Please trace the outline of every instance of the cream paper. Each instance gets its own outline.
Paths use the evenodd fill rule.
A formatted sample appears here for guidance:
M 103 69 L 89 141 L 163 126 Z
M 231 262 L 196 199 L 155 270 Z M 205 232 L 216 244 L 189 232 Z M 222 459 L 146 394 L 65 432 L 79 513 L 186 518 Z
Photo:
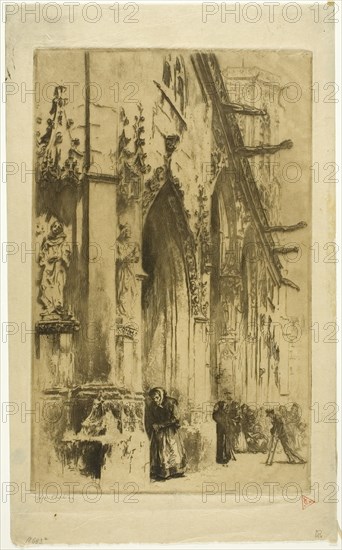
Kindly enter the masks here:
M 216 542 L 336 540 L 336 421 L 335 344 L 338 337 L 335 315 L 335 198 L 334 113 L 334 12 L 316 4 L 246 5 L 231 2 L 194 4 L 138 4 L 36 5 L 35 15 L 27 13 L 34 6 L 7 4 L 6 42 L 7 160 L 8 206 L 9 324 L 5 331 L 10 353 L 10 402 L 5 412 L 11 423 L 11 484 L 4 488 L 11 496 L 11 540 L 18 545 L 144 542 Z M 172 437 L 164 427 L 174 449 L 149 441 L 148 410 L 157 417 L 147 393 L 154 386 L 161 386 L 171 398 L 161 403 L 180 419 Z M 216 457 L 215 402 L 238 401 L 240 418 L 228 413 L 229 449 L 235 448 L 235 458 L 224 468 L 225 457 Z M 306 460 L 304 464 L 290 464 L 279 439 L 271 467 L 265 465 L 272 441 L 266 409 L 280 409 L 292 451 Z M 182 473 L 182 444 L 188 459 L 184 477 L 150 480 L 150 453 L 162 452 L 169 474 Z M 249 425 L 240 407 L 246 402 L 257 415 Z M 50 232 L 56 219 L 61 223 L 53 237 Z M 293 403 L 299 404 L 299 420 L 294 417 Z

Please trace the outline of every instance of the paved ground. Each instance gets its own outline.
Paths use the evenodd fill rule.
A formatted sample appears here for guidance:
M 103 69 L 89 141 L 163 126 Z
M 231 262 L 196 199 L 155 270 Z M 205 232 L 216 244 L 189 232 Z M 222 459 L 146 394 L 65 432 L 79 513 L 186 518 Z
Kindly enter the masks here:
M 93 483 L 100 484 L 103 492 L 140 493 L 150 493 L 159 494 L 163 493 L 180 494 L 199 494 L 201 499 L 218 499 L 224 503 L 227 494 L 227 501 L 233 498 L 238 501 L 257 502 L 260 498 L 272 494 L 284 493 L 289 495 L 299 493 L 309 494 L 310 483 L 308 479 L 310 471 L 309 464 L 289 464 L 281 448 L 277 449 L 272 466 L 265 466 L 267 454 L 236 453 L 236 461 L 231 461 L 227 467 L 215 463 L 215 448 L 213 447 L 211 457 L 207 457 L 209 466 L 196 472 L 187 472 L 184 477 L 155 482 L 149 480 L 149 464 L 146 460 L 144 480 L 141 475 L 141 466 L 130 474 L 127 474 L 127 460 L 122 462 L 120 471 L 120 460 L 115 456 L 108 457 L 105 465 L 102 469 L 101 480 L 95 480 L 88 476 L 81 475 L 79 468 L 65 467 L 62 473 L 60 462 L 56 459 L 51 465 L 46 479 L 39 479 L 41 484 L 48 483 L 52 480 L 60 484 L 65 491 L 64 482 L 76 482 L 75 492 L 79 492 L 86 485 Z
M 216 464 L 200 472 L 189 473 L 183 478 L 177 478 L 159 482 L 152 482 L 148 491 L 154 492 L 177 493 L 181 492 L 190 493 L 194 492 L 207 493 L 209 498 L 211 493 L 224 496 L 225 491 L 231 491 L 240 494 L 240 498 L 251 499 L 256 498 L 261 491 L 263 496 L 273 491 L 270 487 L 270 483 L 274 484 L 275 495 L 277 490 L 290 495 L 300 491 L 306 492 L 309 487 L 308 477 L 309 469 L 308 464 L 290 464 L 286 462 L 286 458 L 282 451 L 276 455 L 272 466 L 265 466 L 267 455 L 261 454 L 236 454 L 236 460 L 229 463 L 228 467 Z

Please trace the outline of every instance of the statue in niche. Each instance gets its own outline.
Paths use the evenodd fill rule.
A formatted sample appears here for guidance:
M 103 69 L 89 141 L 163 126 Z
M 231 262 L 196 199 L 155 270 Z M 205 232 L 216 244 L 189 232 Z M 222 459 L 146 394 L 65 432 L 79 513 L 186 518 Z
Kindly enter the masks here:
M 40 285 L 40 294 L 39 298 L 44 307 L 44 310 L 41 315 L 44 319 L 67 319 L 72 316 L 66 312 L 64 305 L 64 290 L 67 274 L 67 269 L 70 263 L 71 250 L 70 243 L 66 242 L 67 237 L 63 230 L 63 225 L 58 221 L 54 221 L 50 227 L 50 233 L 43 239 L 40 250 L 39 259 L 39 264 L 43 269 L 42 277 Z
M 231 336 L 232 332 L 234 332 L 234 328 L 232 325 L 232 310 L 233 306 L 227 296 L 226 298 L 224 298 L 222 302 L 223 320 L 223 325 L 222 336 Z
M 117 299 L 117 314 L 123 318 L 123 322 L 131 321 L 134 317 L 134 307 L 137 295 L 137 288 L 134 264 L 138 263 L 140 258 L 140 248 L 138 243 L 131 241 L 131 229 L 128 223 L 119 226 L 120 232 L 116 242 L 116 277 Z

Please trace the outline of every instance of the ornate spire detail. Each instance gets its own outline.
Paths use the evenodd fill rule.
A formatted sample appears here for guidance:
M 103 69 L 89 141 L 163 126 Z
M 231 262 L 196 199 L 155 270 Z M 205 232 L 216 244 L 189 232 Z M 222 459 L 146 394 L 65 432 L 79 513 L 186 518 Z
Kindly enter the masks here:
M 79 163 L 83 155 L 78 149 L 80 142 L 72 137 L 71 128 L 73 124 L 73 120 L 67 117 L 65 106 L 67 105 L 68 100 L 65 96 L 66 87 L 60 85 L 55 88 L 52 104 L 47 121 L 47 127 L 44 135 L 41 136 L 39 130 L 37 133 L 37 182 L 43 188 L 54 186 L 57 191 L 61 190 L 64 186 L 77 186 L 81 179 L 81 174 Z M 41 124 L 40 117 L 36 123 Z

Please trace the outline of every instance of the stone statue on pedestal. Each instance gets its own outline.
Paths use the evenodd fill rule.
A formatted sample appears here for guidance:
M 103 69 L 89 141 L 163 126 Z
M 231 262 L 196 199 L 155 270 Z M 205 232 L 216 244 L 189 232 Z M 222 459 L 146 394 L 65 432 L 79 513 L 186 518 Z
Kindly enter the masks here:
M 123 318 L 123 322 L 127 322 L 134 318 L 134 307 L 137 295 L 137 288 L 134 264 L 138 263 L 140 258 L 140 248 L 138 243 L 130 241 L 131 235 L 131 227 L 127 224 L 119 225 L 120 233 L 116 243 L 116 277 L 117 299 L 117 314 Z
M 39 264 L 43 269 L 40 287 L 40 293 L 39 298 L 44 307 L 44 311 L 40 315 L 46 319 L 62 319 L 71 317 L 66 312 L 64 306 L 64 290 L 67 274 L 67 269 L 70 263 L 71 250 L 70 243 L 66 242 L 66 236 L 63 230 L 63 225 L 58 221 L 51 223 L 49 235 L 44 238 L 40 249 L 39 260 Z

